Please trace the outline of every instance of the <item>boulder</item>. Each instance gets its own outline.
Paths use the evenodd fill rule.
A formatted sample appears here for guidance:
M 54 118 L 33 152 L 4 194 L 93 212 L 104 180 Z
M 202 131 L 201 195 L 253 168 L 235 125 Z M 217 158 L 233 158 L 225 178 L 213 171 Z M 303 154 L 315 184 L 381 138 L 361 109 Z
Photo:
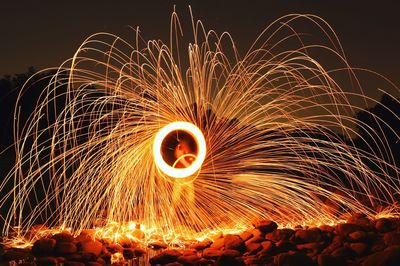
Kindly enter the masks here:
M 176 250 L 167 250 L 165 251 L 164 251 L 151 258 L 150 259 L 149 261 L 151 265 L 160 264 L 165 264 L 169 263 L 176 262 L 178 258 L 179 257 L 183 254 L 182 253 Z
M 259 230 L 264 234 L 266 234 L 272 232 L 277 229 L 278 225 L 273 221 L 267 220 L 260 220 L 253 223 L 254 227 Z
M 51 238 L 42 238 L 44 239 L 40 239 L 35 242 L 32 247 L 32 254 L 37 257 L 46 257 L 53 254 L 54 253 L 54 249 L 57 241 Z

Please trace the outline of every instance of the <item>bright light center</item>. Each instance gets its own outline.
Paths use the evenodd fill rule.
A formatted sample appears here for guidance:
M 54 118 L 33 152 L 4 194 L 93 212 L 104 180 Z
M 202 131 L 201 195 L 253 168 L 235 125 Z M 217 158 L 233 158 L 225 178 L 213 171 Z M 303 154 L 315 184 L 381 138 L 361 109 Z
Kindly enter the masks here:
M 194 175 L 201 167 L 206 155 L 206 144 L 204 136 L 198 127 L 190 123 L 179 121 L 168 124 L 159 131 L 155 137 L 153 145 L 153 154 L 156 165 L 163 173 L 171 177 L 178 178 L 185 178 Z

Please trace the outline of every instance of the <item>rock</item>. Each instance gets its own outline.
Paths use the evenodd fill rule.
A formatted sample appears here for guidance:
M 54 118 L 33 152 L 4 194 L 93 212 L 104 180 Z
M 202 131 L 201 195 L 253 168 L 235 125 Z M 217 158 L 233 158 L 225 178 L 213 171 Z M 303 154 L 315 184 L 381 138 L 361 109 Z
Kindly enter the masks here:
M 243 251 L 246 249 L 245 246 L 244 240 L 239 237 L 241 236 L 235 235 L 231 235 L 229 234 L 225 236 L 224 241 L 224 245 L 225 249 L 233 249 L 241 251 Z
M 221 251 L 217 249 L 209 248 L 207 248 L 203 250 L 203 254 L 201 255 L 205 258 L 210 259 L 216 259 L 222 255 L 222 251 Z
M 381 218 L 377 220 L 376 220 L 375 224 L 375 228 L 378 232 L 382 233 L 386 233 L 392 231 L 393 229 L 393 227 L 392 223 L 389 219 L 385 218 Z
M 297 231 L 296 230 L 294 240 L 295 238 L 295 242 L 300 244 L 304 243 L 319 242 L 321 239 L 321 233 L 319 229 L 317 228 L 312 228 L 314 229 L 298 230 Z
M 90 262 L 84 264 L 87 266 L 100 266 L 104 265 L 100 263 L 96 261 L 97 262 Z
M 310 243 L 300 244 L 296 245 L 297 250 L 307 252 L 305 253 L 310 253 L 315 255 L 321 251 L 324 245 L 324 243 L 322 242 L 313 242 L 315 243 Z
M 368 249 L 368 245 L 365 243 L 358 242 L 360 243 L 351 243 L 350 245 L 350 249 L 358 256 L 364 255 L 367 251 Z
M 74 261 L 65 261 L 64 264 L 64 266 L 85 266 L 85 263 Z
M 275 243 L 271 241 L 265 241 L 261 243 L 262 248 L 260 252 L 258 253 L 263 253 L 274 254 L 277 248 Z
M 284 229 L 278 229 L 265 235 L 265 239 L 270 240 L 276 242 L 283 240 L 288 241 L 295 232 L 294 230 L 286 228 L 282 228 Z
M 39 257 L 41 258 L 37 258 L 36 261 L 35 260 L 37 266 L 43 266 L 58 265 L 58 262 L 56 258 L 52 257 Z
M 183 254 L 182 253 L 176 250 L 167 250 L 165 251 L 164 251 L 151 258 L 150 258 L 149 262 L 153 265 L 158 264 L 165 264 L 169 263 L 176 262 L 178 258 L 179 257 Z
M 249 256 L 245 257 L 243 261 L 244 261 L 245 265 L 260 265 L 260 262 L 257 256 L 253 255 L 251 256 Z
M 198 250 L 202 250 L 206 248 L 211 246 L 213 242 L 212 241 L 208 239 L 204 239 L 203 241 L 196 243 L 192 245 L 191 244 L 191 248 Z
M 102 243 L 96 240 L 86 240 L 88 241 L 79 242 L 78 245 L 80 251 L 88 253 L 93 253 L 94 255 L 98 257 L 99 256 L 101 252 L 103 247 Z
M 287 252 L 292 250 L 296 250 L 296 248 L 295 244 L 289 241 L 280 241 L 275 244 L 276 246 L 276 252 L 278 253 L 282 253 Z
M 333 233 L 335 229 L 334 227 L 327 225 L 323 225 L 319 226 L 319 228 L 320 230 L 325 232 L 329 232 Z
M 353 214 L 347 221 L 347 223 L 354 224 L 358 225 L 368 230 L 372 229 L 371 228 L 371 223 L 370 219 L 364 214 L 361 213 L 357 214 Z
M 70 254 L 77 252 L 77 246 L 72 242 L 57 242 L 56 246 L 55 247 L 55 251 L 57 254 L 62 256 Z
M 357 231 L 364 231 L 364 228 L 361 226 L 356 224 L 346 223 L 341 223 L 343 224 L 338 224 L 335 228 L 336 235 L 337 234 L 341 236 L 346 237 L 351 233 Z
M 230 249 L 226 249 L 228 250 L 224 250 L 222 254 L 222 256 L 240 257 L 241 255 L 241 254 L 238 250 Z
M 363 266 L 391 266 L 400 265 L 400 246 L 391 246 L 384 250 L 370 255 L 366 258 L 363 264 Z
M 355 255 L 353 249 L 352 251 L 349 247 L 343 246 L 334 250 L 331 254 L 334 257 L 339 257 L 347 259 L 347 258 L 351 258 Z
M 106 247 L 106 248 L 111 254 L 118 253 L 116 252 L 121 253 L 123 252 L 123 247 L 119 244 L 115 244 L 111 243 L 113 244 L 108 244 Z
M 192 266 L 197 265 L 197 263 L 200 259 L 201 258 L 196 255 L 186 255 L 178 257 L 178 262 L 185 266 Z
M 58 233 L 52 236 L 53 239 L 56 240 L 57 243 L 66 242 L 72 242 L 74 241 L 74 237 L 68 232 L 60 232 L 62 233 Z
M 242 259 L 241 258 L 237 258 L 232 256 L 223 254 L 217 260 L 215 264 L 215 266 L 243 266 L 245 265 Z
M 99 257 L 100 258 L 97 258 L 96 262 L 97 262 L 102 265 L 108 264 L 107 263 L 103 258 Z
M 171 263 L 163 264 L 163 266 L 182 266 L 182 264 L 178 262 L 173 262 Z
M 274 222 L 269 220 L 260 220 L 258 221 L 257 221 L 253 224 L 255 228 L 259 230 L 264 234 L 272 232 L 277 229 L 278 225 Z
M 339 236 L 335 236 L 332 241 L 322 252 L 322 254 L 330 254 L 335 250 L 343 245 L 343 238 Z
M 247 231 L 245 231 L 240 234 L 238 235 L 244 240 L 242 241 L 246 241 L 248 240 L 254 236 L 251 232 Z
M 363 231 L 355 231 L 353 232 L 348 234 L 348 239 L 353 242 L 357 242 L 364 241 L 367 237 L 367 233 Z
M 37 257 L 52 255 L 53 254 L 56 243 L 56 240 L 49 238 L 42 238 L 44 239 L 40 239 L 35 242 L 32 247 L 32 254 Z
M 282 253 L 274 257 L 274 263 L 278 266 L 284 265 L 285 266 L 313 266 L 314 264 L 311 258 L 301 253 Z
M 253 237 L 249 239 L 245 242 L 245 246 L 246 245 L 253 243 L 260 243 L 266 240 L 264 239 L 266 238 L 259 236 L 253 236 Z
M 385 233 L 383 238 L 386 245 L 389 246 L 396 245 L 400 245 L 400 232 L 387 232 L 389 233 Z
M 210 259 L 202 258 L 197 262 L 197 265 L 202 266 L 211 266 L 209 265 L 213 266 L 215 263 L 215 261 Z
M 10 261 L 15 260 L 15 261 L 27 259 L 31 254 L 29 253 L 31 253 L 29 249 L 9 248 L 11 249 L 6 249 L 0 258 L 0 262 L 2 258 L 5 260 Z
M 215 240 L 209 248 L 216 249 L 221 249 L 223 246 L 224 248 L 225 240 L 224 238 L 219 238 Z
M 134 258 L 135 252 L 133 248 L 124 248 L 122 253 L 124 258 L 125 259 L 129 260 Z
M 137 247 L 135 248 L 134 249 L 134 253 L 136 257 L 140 257 L 144 255 L 145 253 L 146 255 L 146 250 L 142 248 L 138 247 Z
M 148 245 L 150 248 L 157 249 L 166 249 L 168 247 L 166 243 L 158 241 L 157 242 L 153 242 Z
M 246 246 L 247 250 L 251 255 L 255 254 L 262 249 L 262 245 L 259 243 L 251 243 L 247 245 Z
M 90 252 L 82 252 L 80 253 L 81 257 L 79 260 L 79 261 L 87 263 L 87 262 L 96 261 L 97 261 L 97 256 L 94 254 Z
M 335 257 L 331 255 L 327 254 L 321 254 L 317 256 L 317 260 L 318 266 L 332 266 L 345 265 L 345 261 L 344 259 L 339 257 Z

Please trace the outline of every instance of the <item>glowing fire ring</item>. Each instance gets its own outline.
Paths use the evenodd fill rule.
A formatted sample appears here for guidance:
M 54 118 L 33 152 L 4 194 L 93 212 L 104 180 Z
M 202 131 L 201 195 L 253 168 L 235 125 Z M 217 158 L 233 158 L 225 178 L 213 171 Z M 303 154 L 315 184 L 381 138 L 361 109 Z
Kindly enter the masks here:
M 196 126 L 190 123 L 186 122 L 178 121 L 169 124 L 165 126 L 159 131 L 155 137 L 153 145 L 153 154 L 156 165 L 163 173 L 171 177 L 178 178 L 185 178 L 190 176 L 196 173 L 201 167 L 206 155 L 206 144 L 205 139 L 200 129 Z M 164 159 L 162 155 L 162 145 L 165 138 L 171 133 L 178 130 L 179 131 L 183 131 L 191 135 L 194 139 L 196 143 L 198 151 L 193 162 L 189 167 L 183 168 L 179 168 L 173 167 L 167 163 Z

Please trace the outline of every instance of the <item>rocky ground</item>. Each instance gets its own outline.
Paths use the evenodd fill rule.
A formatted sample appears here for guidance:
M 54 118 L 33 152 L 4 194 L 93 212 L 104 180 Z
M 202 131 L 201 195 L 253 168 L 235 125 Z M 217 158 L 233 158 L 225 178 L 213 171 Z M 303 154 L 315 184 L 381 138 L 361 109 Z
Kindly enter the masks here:
M 82 234 L 77 237 L 73 237 L 67 233 L 60 233 L 53 236 L 36 241 L 31 249 L 7 249 L 3 248 L 0 265 L 55 265 L 78 266 L 89 265 L 93 266 L 110 265 L 166 265 L 170 266 L 191 265 L 225 265 L 229 266 L 242 265 L 294 265 L 298 266 L 305 265 L 321 266 L 352 265 L 377 266 L 382 265 L 400 265 L 400 218 L 381 218 L 373 221 L 362 215 L 353 215 L 344 223 L 333 226 L 324 225 L 319 227 L 297 227 L 293 229 L 277 229 L 277 224 L 272 221 L 260 221 L 254 225 L 254 229 L 243 232 L 238 235 L 224 235 L 214 241 L 206 240 L 194 244 L 184 249 L 172 249 L 161 243 L 155 243 L 151 247 L 144 249 L 130 243 L 114 244 L 99 240 L 94 240 L 88 235 Z

